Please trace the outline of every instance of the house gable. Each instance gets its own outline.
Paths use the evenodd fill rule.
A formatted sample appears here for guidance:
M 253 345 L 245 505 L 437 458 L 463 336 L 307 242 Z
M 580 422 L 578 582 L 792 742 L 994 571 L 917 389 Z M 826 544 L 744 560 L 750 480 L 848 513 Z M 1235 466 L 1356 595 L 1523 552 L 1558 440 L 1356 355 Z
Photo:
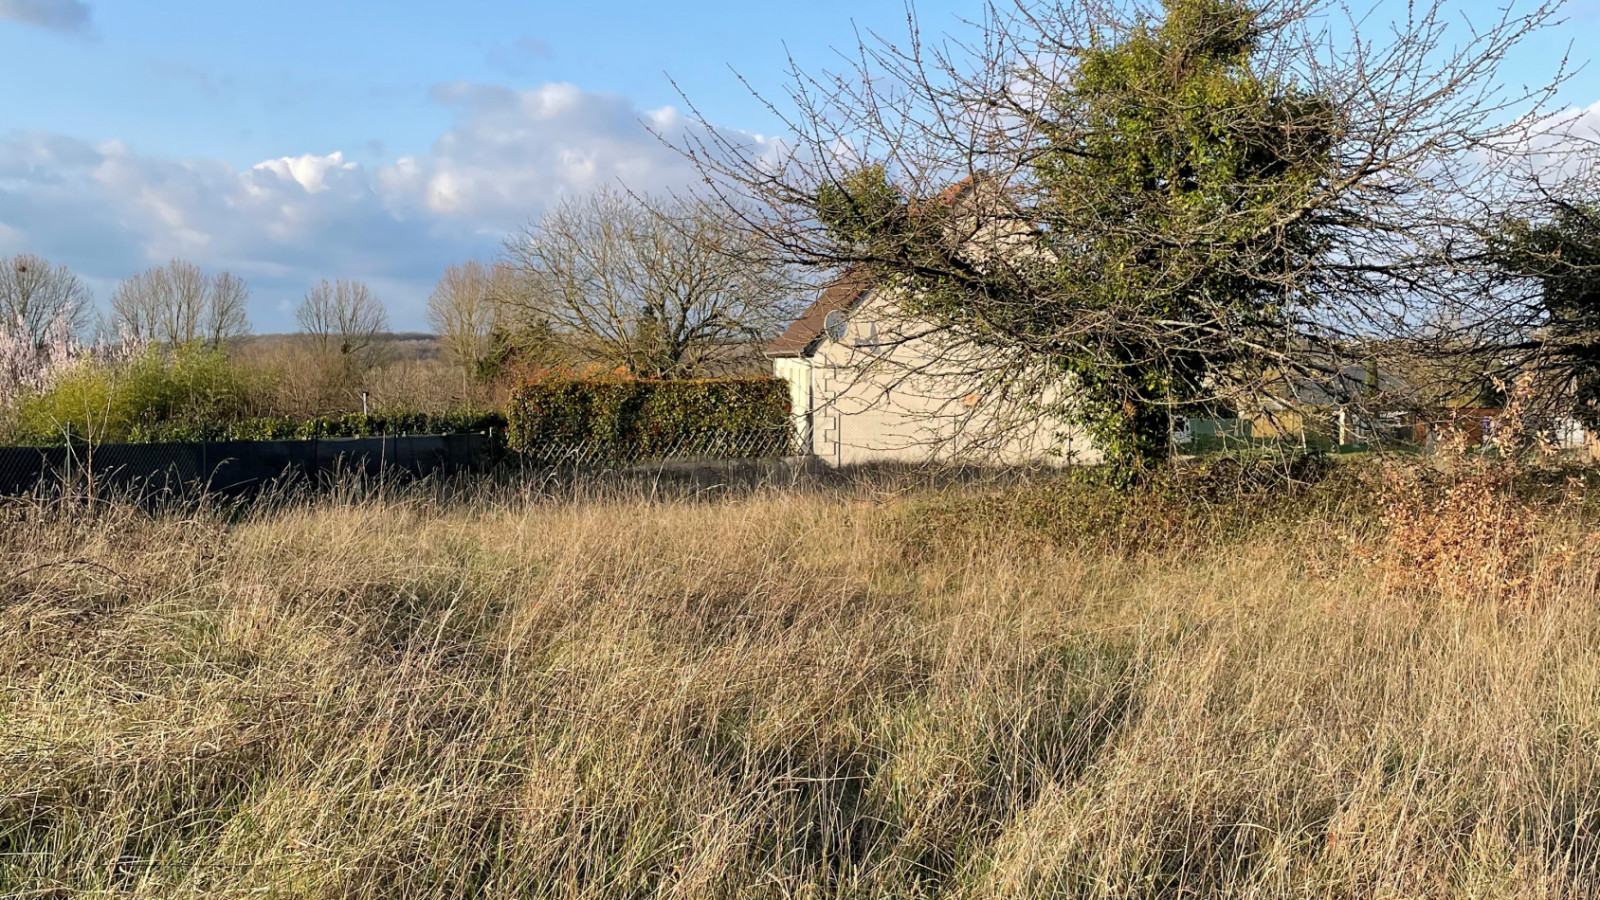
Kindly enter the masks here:
M 860 304 L 871 291 L 870 282 L 863 272 L 849 271 L 831 283 L 805 311 L 777 338 L 766 345 L 764 352 L 769 358 L 806 357 L 814 355 L 823 338 L 826 319 L 832 312 L 848 312 Z

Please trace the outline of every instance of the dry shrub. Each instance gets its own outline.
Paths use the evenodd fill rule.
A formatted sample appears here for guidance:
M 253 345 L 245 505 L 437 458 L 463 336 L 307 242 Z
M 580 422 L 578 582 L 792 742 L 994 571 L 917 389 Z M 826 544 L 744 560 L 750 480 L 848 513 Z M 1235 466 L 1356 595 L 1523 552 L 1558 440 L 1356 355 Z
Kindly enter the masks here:
M 234 363 L 240 370 L 254 372 L 271 382 L 273 389 L 268 403 L 270 414 L 303 418 L 363 411 L 362 392 L 368 392 L 368 409 L 378 413 L 419 413 L 441 415 L 469 408 L 503 405 L 502 390 L 464 379 L 461 368 L 437 357 L 430 341 L 395 339 L 385 344 L 371 365 L 358 365 L 344 356 L 317 348 L 304 334 L 258 338 L 241 345 L 234 353 Z
M 1536 541 L 1546 530 L 1547 511 L 1543 504 L 1520 497 L 1514 492 L 1515 476 L 1498 466 L 1483 466 L 1469 473 L 1437 478 L 1415 466 L 1392 465 L 1386 469 L 1387 479 L 1381 523 L 1385 543 L 1373 555 L 1391 589 L 1402 592 L 1430 592 L 1457 599 L 1490 598 L 1515 603 L 1525 602 L 1534 590 L 1539 564 L 1548 558 Z
M 1378 565 L 1390 590 L 1406 594 L 1429 594 L 1463 602 L 1486 600 L 1514 607 L 1528 604 L 1594 547 L 1594 535 L 1562 532 L 1557 523 L 1581 523 L 1578 505 L 1582 483 L 1546 465 L 1554 454 L 1526 427 L 1524 415 L 1526 391 L 1516 390 L 1487 448 L 1471 448 L 1465 430 L 1455 429 L 1441 440 L 1434 458 L 1423 461 L 1388 461 L 1382 468 L 1380 543 L 1360 552 Z
M 1337 521 L 1370 515 L 1367 486 L 1371 473 L 1358 467 L 1337 465 L 1324 455 L 1223 456 L 1187 462 L 1156 474 L 1131 488 L 1109 480 L 1095 471 L 1049 473 L 1016 483 L 987 488 L 966 485 L 915 498 L 887 509 L 885 537 L 902 545 L 909 559 L 927 558 L 999 540 L 1036 546 L 1039 552 L 1066 547 L 1128 557 L 1196 552 L 1265 534 L 1278 534 L 1317 522 Z

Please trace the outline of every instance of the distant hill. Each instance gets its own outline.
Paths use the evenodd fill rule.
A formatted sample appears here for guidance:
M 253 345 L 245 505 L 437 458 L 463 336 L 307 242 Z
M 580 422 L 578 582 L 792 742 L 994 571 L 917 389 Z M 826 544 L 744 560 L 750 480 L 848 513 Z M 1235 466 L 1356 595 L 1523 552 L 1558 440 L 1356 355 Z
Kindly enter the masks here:
M 399 359 L 418 361 L 438 359 L 442 356 L 442 350 L 436 334 L 418 332 L 385 333 L 384 338 L 390 343 Z M 239 339 L 238 346 L 245 351 L 268 351 L 280 345 L 291 344 L 304 339 L 305 335 L 297 333 L 276 333 L 252 335 Z

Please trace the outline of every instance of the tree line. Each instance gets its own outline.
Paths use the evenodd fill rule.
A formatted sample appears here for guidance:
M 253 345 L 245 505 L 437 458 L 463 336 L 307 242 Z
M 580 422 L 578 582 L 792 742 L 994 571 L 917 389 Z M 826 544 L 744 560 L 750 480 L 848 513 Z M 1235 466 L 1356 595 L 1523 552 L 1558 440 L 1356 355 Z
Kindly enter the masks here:
M 176 259 L 120 281 L 110 299 L 109 314 L 101 317 L 99 329 L 107 341 L 173 346 L 196 345 L 215 350 L 252 332 L 247 310 L 252 293 L 246 280 L 230 272 L 208 273 L 191 262 Z M 26 253 L 0 259 L 0 324 L 41 348 L 55 336 L 82 338 L 93 326 L 96 313 L 91 291 L 71 269 Z M 387 312 L 363 282 L 324 280 L 307 292 L 296 313 L 302 333 L 344 352 L 360 352 L 389 328 Z
M 503 251 L 495 261 L 468 261 L 448 267 L 428 297 L 427 320 L 443 351 L 469 383 L 509 360 L 532 366 L 621 368 L 642 377 L 681 378 L 716 372 L 751 358 L 750 347 L 784 323 L 793 310 L 801 287 L 790 271 L 764 260 L 749 231 L 717 205 L 706 201 L 643 196 L 606 188 L 559 203 L 505 240 Z M 174 260 L 121 281 L 98 325 L 104 341 L 218 350 L 251 333 L 248 281 L 228 271 L 211 273 L 188 261 Z M 24 254 L 0 260 L 0 323 L 40 349 L 55 335 L 82 335 L 95 326 L 94 300 L 80 278 L 67 267 Z M 305 293 L 295 312 L 300 332 L 316 351 L 357 373 L 384 359 L 384 337 L 391 327 L 386 308 L 366 283 L 343 279 L 319 281 Z

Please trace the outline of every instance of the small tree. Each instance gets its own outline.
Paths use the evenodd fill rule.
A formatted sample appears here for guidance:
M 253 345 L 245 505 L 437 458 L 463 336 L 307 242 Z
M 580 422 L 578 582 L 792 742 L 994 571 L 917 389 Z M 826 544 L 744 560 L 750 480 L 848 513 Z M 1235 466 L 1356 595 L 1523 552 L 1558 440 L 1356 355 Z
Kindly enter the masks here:
M 42 349 L 64 328 L 73 335 L 82 331 L 92 307 L 91 293 L 65 265 L 54 265 L 30 253 L 0 258 L 0 325 L 15 337 L 19 335 L 36 348 Z
M 308 335 L 314 348 L 327 358 L 338 360 L 346 374 L 358 374 L 379 363 L 383 349 L 382 338 L 389 329 L 387 312 L 365 283 L 340 279 L 332 282 L 325 279 L 308 291 L 296 314 L 303 333 Z
M 505 263 L 512 275 L 507 301 L 515 332 L 552 344 L 572 359 L 624 367 L 641 376 L 667 378 L 690 377 L 718 370 L 750 343 L 770 334 L 793 308 L 794 289 L 784 270 L 769 263 L 735 215 L 713 204 L 686 200 L 641 198 L 603 189 L 588 197 L 563 203 L 505 243 Z
M 174 259 L 166 265 L 151 269 L 120 282 L 112 298 L 112 325 L 121 336 L 173 347 L 199 343 L 210 349 L 218 349 L 230 340 L 248 334 L 250 330 L 247 314 L 250 289 L 244 280 L 225 271 L 217 275 L 209 275 L 192 263 Z
M 428 322 L 438 335 L 446 352 L 462 369 L 464 387 L 479 371 L 491 348 L 502 302 L 509 292 L 510 271 L 502 266 L 488 266 L 476 260 L 449 267 L 431 294 L 428 305 Z

